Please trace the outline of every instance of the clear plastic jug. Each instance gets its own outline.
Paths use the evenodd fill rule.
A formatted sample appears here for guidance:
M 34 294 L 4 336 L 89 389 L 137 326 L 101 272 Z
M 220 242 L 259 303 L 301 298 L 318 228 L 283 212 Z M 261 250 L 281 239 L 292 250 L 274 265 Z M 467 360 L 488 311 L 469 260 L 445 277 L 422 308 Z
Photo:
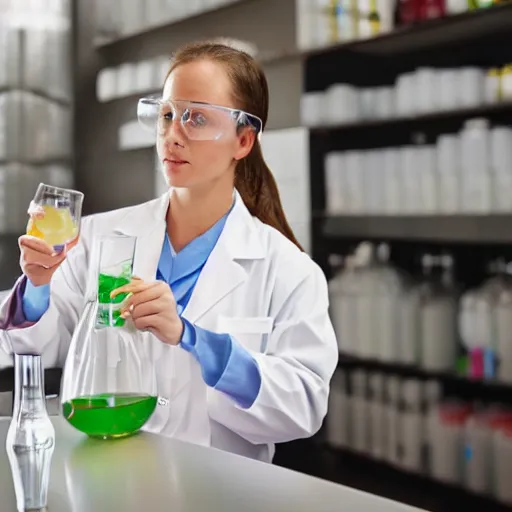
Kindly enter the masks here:
M 135 328 L 130 320 L 125 320 L 120 312 L 127 295 L 122 293 L 111 300 L 110 292 L 131 281 L 136 241 L 136 237 L 124 236 L 109 236 L 100 238 L 93 246 L 86 304 L 73 336 L 64 369 L 62 387 L 62 403 L 63 415 L 72 426 L 91 437 L 106 439 L 126 437 L 139 431 L 151 417 L 157 405 L 157 380 L 148 342 Z

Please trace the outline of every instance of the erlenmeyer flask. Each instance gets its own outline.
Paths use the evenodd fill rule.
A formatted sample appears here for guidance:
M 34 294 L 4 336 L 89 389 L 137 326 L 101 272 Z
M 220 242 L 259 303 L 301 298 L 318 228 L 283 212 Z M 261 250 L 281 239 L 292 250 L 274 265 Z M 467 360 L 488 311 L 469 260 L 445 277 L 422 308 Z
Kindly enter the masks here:
M 139 431 L 153 414 L 157 404 L 157 382 L 149 344 L 138 332 L 130 321 L 121 317 L 120 310 L 126 297 L 121 295 L 111 300 L 109 292 L 131 281 L 136 238 L 122 235 L 101 237 L 93 246 L 86 304 L 72 339 L 64 370 L 62 385 L 62 403 L 63 415 L 71 425 L 90 436 L 105 439 L 125 437 Z

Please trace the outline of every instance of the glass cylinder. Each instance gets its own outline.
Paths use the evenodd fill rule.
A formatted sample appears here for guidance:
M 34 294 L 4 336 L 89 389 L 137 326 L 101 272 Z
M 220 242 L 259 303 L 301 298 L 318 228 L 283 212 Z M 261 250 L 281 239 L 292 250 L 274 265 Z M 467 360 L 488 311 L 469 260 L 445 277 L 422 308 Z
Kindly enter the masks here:
M 54 428 L 47 414 L 44 389 L 44 374 L 40 355 L 21 355 L 15 354 L 15 398 L 12 418 L 6 440 L 6 449 L 11 468 L 17 502 L 18 511 L 35 510 L 44 509 L 47 505 L 47 498 L 51 463 L 55 442 L 55 433 Z
M 124 437 L 135 433 L 142 428 L 152 415 L 157 405 L 156 376 L 149 344 L 130 320 L 123 320 L 120 312 L 127 294 L 120 294 L 114 299 L 110 298 L 111 291 L 131 281 L 136 238 L 121 235 L 101 237 L 94 245 L 96 250 L 92 252 L 86 305 L 73 335 L 64 370 L 62 385 L 62 399 L 63 415 L 72 426 L 92 437 L 107 439 Z

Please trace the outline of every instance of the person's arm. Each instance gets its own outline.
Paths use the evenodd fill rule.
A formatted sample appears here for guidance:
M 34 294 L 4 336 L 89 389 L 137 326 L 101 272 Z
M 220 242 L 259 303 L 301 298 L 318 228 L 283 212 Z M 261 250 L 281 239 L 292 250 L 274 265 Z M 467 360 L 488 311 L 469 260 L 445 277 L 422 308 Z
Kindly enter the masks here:
M 72 334 L 78 321 L 83 303 L 85 279 L 79 277 L 84 277 L 87 266 L 87 260 L 85 247 L 82 241 L 68 254 L 66 259 L 53 275 L 49 290 L 42 287 L 29 287 L 27 278 L 23 275 L 16 283 L 11 293 L 0 306 L 0 328 L 7 333 L 0 340 L 3 350 L 8 353 L 31 353 L 46 354 L 46 365 L 50 366 L 63 363 Z M 89 222 L 82 220 L 81 239 L 89 229 Z M 46 310 L 42 312 L 45 296 L 50 291 Z
M 0 330 L 7 331 L 16 328 L 25 328 L 33 325 L 35 322 L 29 322 L 26 318 L 23 309 L 23 298 L 25 291 L 27 280 L 26 276 L 22 275 L 17 281 L 9 293 L 0 306 Z
M 261 384 L 261 377 L 258 365 L 252 354 L 228 334 L 219 334 L 199 327 L 182 318 L 184 329 L 180 345 L 185 350 L 193 355 L 200 365 L 205 383 L 209 386 L 224 393 L 236 402 L 240 407 L 247 408 L 253 404 L 259 392 Z
M 274 295 L 274 303 L 278 303 L 274 314 L 274 326 L 265 353 L 252 352 L 261 376 L 261 385 L 257 397 L 249 407 L 245 408 L 225 394 L 219 394 L 210 413 L 212 419 L 254 444 L 277 443 L 311 436 L 318 431 L 327 412 L 330 381 L 338 362 L 338 348 L 334 331 L 328 313 L 328 296 L 326 279 L 320 268 L 312 262 L 309 273 L 289 291 L 284 292 L 285 286 L 281 286 Z M 282 279 L 293 271 L 289 269 L 282 272 Z

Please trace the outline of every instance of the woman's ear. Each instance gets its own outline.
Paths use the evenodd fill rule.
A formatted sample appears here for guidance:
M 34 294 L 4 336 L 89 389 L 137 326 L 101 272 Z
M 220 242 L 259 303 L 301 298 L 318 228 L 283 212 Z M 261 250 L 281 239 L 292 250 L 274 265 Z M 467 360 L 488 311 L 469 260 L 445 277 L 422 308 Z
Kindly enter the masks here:
M 244 158 L 249 154 L 252 149 L 256 139 L 254 131 L 249 127 L 245 127 L 241 129 L 237 136 L 237 149 L 233 158 L 238 161 Z

